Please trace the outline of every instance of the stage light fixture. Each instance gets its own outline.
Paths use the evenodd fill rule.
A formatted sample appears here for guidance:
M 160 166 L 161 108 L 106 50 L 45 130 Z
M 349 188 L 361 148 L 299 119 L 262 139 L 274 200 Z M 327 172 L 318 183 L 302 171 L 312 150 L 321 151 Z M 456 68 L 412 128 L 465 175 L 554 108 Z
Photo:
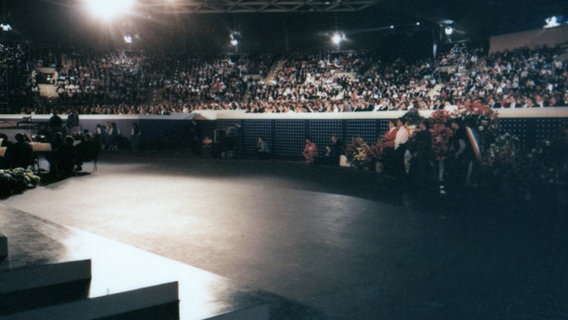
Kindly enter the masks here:
M 12 29 L 11 25 L 6 23 L 7 24 L 1 23 L 0 25 L 0 29 L 2 29 L 2 31 L 8 32 L 6 31 L 11 31 Z
M 230 44 L 235 47 L 237 47 L 239 43 L 240 33 L 241 32 L 236 31 L 232 31 L 230 34 Z
M 107 22 L 127 12 L 134 5 L 134 0 L 84 0 L 87 10 L 95 17 Z
M 557 21 L 559 20 L 558 17 L 554 16 L 552 16 L 550 17 L 545 19 L 546 24 L 542 27 L 545 28 L 551 28 L 559 26 L 561 24 Z
M 130 35 L 124 35 L 124 39 L 123 37 L 125 43 L 130 44 L 133 42 L 133 37 Z
M 344 33 L 341 33 L 337 32 L 333 34 L 331 40 L 334 45 L 339 45 L 341 42 L 346 40 L 346 37 Z
M 453 27 L 449 26 L 446 26 L 444 30 L 444 31 L 447 36 L 451 36 L 452 35 L 454 31 Z

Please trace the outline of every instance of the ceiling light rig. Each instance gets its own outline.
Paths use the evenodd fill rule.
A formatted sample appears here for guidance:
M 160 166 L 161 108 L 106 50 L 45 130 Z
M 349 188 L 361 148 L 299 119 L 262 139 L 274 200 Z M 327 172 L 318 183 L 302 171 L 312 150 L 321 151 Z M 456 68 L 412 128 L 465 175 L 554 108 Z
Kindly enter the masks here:
M 106 8 L 101 12 L 115 11 L 112 7 L 120 7 L 124 1 L 135 3 L 136 7 L 143 12 L 147 12 L 152 15 L 173 14 L 177 15 L 182 14 L 249 13 L 275 13 L 298 12 L 354 12 L 361 11 L 374 5 L 376 0 L 325 0 L 321 1 L 291 0 L 265 0 L 245 1 L 221 0 L 129 0 L 37 0 L 44 2 L 65 7 L 76 4 L 85 4 L 91 2 L 90 6 L 92 5 L 101 9 L 96 10 L 100 12 L 102 8 Z M 108 17 L 107 12 L 103 16 Z

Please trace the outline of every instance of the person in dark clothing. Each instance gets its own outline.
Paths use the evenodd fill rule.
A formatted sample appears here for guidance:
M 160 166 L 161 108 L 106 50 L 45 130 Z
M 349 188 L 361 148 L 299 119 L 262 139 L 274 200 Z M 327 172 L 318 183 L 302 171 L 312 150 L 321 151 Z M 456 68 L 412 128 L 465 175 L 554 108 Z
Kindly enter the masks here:
M 93 161 L 94 165 L 94 171 L 98 170 L 97 169 L 97 162 L 99 154 L 101 150 L 100 144 L 95 140 L 90 132 L 85 134 L 82 142 L 75 146 L 76 152 L 76 161 L 77 171 L 82 171 L 82 164 L 85 162 Z
M 0 147 L 7 147 L 8 145 L 8 136 L 6 134 L 0 133 Z
M 34 163 L 34 155 L 32 147 L 28 142 L 26 142 L 23 134 L 19 133 L 15 135 L 16 142 L 8 145 L 5 154 L 5 161 L 8 168 L 28 168 L 28 166 L 32 166 Z
M 49 120 L 49 128 L 51 133 L 53 134 L 57 132 L 61 132 L 62 128 L 63 121 L 62 120 L 59 116 L 56 110 L 53 110 L 53 112 L 51 117 Z
M 132 124 L 131 133 L 131 140 L 130 142 L 131 146 L 131 150 L 136 153 L 139 151 L 139 144 L 141 133 L 138 123 L 134 123 Z
M 108 133 L 109 137 L 109 141 L 110 143 L 109 145 L 110 151 L 118 151 L 119 147 L 121 133 L 115 122 L 111 122 L 110 125 Z
M 329 155 L 329 163 L 330 165 L 339 166 L 339 162 L 340 156 L 344 154 L 344 147 L 341 141 L 336 135 L 332 135 L 331 138 L 330 150 Z
M 453 151 L 453 157 L 450 158 L 450 178 L 453 183 L 457 185 L 465 185 L 468 174 L 468 169 L 474 158 L 474 153 L 466 131 L 466 125 L 462 121 L 454 120 L 451 124 L 454 133 L 451 139 L 450 144 Z
M 73 133 L 77 131 L 80 131 L 79 122 L 79 115 L 75 108 L 73 108 L 71 112 L 67 115 L 66 125 L 68 132 Z
M 58 170 L 59 172 L 59 159 L 58 157 L 59 153 L 59 149 L 63 146 L 64 142 L 63 136 L 61 132 L 58 132 L 53 135 L 50 142 L 51 146 L 51 152 L 48 157 L 49 166 L 50 168 L 49 172 L 50 176 L 55 177 L 59 176 Z
M 73 174 L 73 170 L 77 161 L 77 151 L 75 148 L 74 143 L 75 141 L 72 136 L 69 135 L 65 136 L 63 144 L 55 151 L 55 156 L 57 160 L 57 166 L 58 174 L 65 177 Z
M 417 129 L 414 133 L 414 136 L 411 143 L 412 157 L 412 162 L 410 166 L 410 172 L 412 176 L 412 180 L 418 185 L 422 185 L 430 180 L 432 176 L 432 169 L 431 162 L 433 158 L 432 155 L 432 137 L 429 128 L 429 124 L 427 120 L 418 122 Z

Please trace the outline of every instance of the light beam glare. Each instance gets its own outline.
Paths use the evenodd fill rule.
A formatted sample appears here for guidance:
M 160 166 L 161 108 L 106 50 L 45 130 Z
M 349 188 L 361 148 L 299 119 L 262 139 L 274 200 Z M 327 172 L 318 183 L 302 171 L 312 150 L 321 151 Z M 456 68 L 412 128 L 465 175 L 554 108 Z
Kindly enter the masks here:
M 132 7 L 135 1 L 133 0 L 84 0 L 84 3 L 88 11 L 95 17 L 107 22 L 112 20 L 125 13 Z

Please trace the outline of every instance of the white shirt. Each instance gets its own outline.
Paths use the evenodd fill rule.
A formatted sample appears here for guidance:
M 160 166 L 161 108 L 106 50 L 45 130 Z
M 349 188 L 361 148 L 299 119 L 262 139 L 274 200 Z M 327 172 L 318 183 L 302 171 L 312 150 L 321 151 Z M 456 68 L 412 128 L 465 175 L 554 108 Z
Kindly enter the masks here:
M 409 138 L 409 133 L 405 126 L 403 126 L 399 128 L 396 134 L 395 141 L 395 150 L 398 149 L 401 144 L 406 144 Z

